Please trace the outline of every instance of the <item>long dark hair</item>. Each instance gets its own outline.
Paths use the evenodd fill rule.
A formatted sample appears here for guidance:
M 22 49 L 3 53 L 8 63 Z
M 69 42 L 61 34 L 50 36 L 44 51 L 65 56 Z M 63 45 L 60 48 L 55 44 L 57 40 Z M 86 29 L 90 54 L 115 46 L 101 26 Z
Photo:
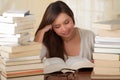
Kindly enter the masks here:
M 74 15 L 72 11 L 67 5 L 68 4 L 63 3 L 65 2 L 60 1 L 56 1 L 56 2 L 51 3 L 47 8 L 44 14 L 40 25 L 39 26 L 38 31 L 37 29 L 35 36 L 39 30 L 42 29 L 47 25 L 48 25 L 52 24 L 60 13 L 65 13 L 72 18 L 74 24 L 75 24 L 74 17 Z M 49 30 L 49 31 L 45 33 L 43 40 L 44 45 L 47 47 L 49 53 L 49 57 L 59 57 L 63 59 L 64 59 L 64 52 L 65 54 L 64 44 L 62 38 L 55 33 L 54 30 Z

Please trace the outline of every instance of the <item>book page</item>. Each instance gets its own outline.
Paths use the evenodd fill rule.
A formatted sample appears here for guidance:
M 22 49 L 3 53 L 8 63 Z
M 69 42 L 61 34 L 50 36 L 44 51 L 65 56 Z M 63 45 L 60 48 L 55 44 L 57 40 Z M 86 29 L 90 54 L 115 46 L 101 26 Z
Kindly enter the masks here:
M 93 63 L 89 61 L 89 60 L 85 58 L 81 58 L 78 56 L 76 57 L 72 57 L 67 60 L 66 63 L 69 67 L 71 69 L 77 70 L 81 68 L 92 68 L 93 67 Z
M 79 69 L 82 68 L 92 68 L 93 67 L 93 63 L 86 59 L 82 58 L 82 59 L 78 56 L 76 57 L 72 57 L 67 60 L 66 61 L 66 62 L 60 58 L 56 57 L 52 58 L 47 58 L 44 62 L 44 71 L 45 75 L 47 73 L 59 72 L 60 71 L 64 73 L 69 72 L 74 72 L 74 71 Z
M 67 67 L 64 61 L 65 60 L 63 60 L 60 58 L 55 57 L 53 58 L 47 58 L 44 62 L 44 73 L 51 73 L 55 72 L 60 71 L 64 68 L 68 68 Z

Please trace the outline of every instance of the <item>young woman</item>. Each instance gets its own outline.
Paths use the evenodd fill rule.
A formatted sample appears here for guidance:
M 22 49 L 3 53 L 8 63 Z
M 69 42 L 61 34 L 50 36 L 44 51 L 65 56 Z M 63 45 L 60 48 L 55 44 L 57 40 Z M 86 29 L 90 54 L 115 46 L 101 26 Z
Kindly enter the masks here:
M 90 60 L 92 60 L 92 55 L 94 43 L 94 39 L 95 37 L 94 33 L 88 30 L 81 29 L 73 26 L 75 25 L 74 15 L 72 11 L 68 6 L 68 5 L 61 1 L 57 1 L 52 3 L 47 7 L 47 8 L 43 17 L 40 25 L 37 31 L 36 30 L 35 38 L 34 40 L 43 44 L 45 46 L 42 49 L 41 54 L 41 58 L 45 57 L 59 57 L 65 60 L 67 58 L 74 56 L 80 56 L 80 58 L 86 58 Z

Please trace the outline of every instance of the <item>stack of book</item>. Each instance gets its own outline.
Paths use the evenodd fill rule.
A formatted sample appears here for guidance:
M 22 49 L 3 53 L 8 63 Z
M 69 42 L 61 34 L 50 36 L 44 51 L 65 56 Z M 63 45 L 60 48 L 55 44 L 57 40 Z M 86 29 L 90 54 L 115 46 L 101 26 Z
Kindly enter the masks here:
M 7 11 L 9 12 L 4 12 L 2 16 L 0 16 L 0 50 L 0 62 L 1 62 L 0 66 L 1 72 L 0 77 L 1 75 L 1 80 L 23 80 L 27 79 L 28 80 L 35 80 L 33 79 L 39 80 L 37 79 L 43 80 L 44 78 L 44 76 L 43 75 L 39 75 L 43 73 L 43 64 L 40 59 L 39 57 L 40 55 L 40 50 L 42 47 L 42 45 L 40 43 L 32 41 L 30 41 L 30 33 L 33 29 L 34 27 L 33 25 L 35 21 L 35 19 L 33 15 L 31 15 L 29 11 Z
M 97 27 L 99 32 L 98 33 L 98 37 L 97 35 L 95 39 L 94 50 L 93 57 L 95 65 L 92 73 L 91 76 L 92 79 L 115 79 L 113 80 L 118 79 L 120 79 L 120 20 L 108 20 L 110 21 L 105 21 L 96 23 L 96 27 Z
M 31 36 L 30 33 L 33 29 L 34 27 L 35 19 L 34 15 L 30 14 L 30 12 L 28 11 L 7 11 L 9 12 L 4 12 L 2 16 L 0 16 L 0 45 L 13 44 L 19 43 L 23 43 L 29 41 Z

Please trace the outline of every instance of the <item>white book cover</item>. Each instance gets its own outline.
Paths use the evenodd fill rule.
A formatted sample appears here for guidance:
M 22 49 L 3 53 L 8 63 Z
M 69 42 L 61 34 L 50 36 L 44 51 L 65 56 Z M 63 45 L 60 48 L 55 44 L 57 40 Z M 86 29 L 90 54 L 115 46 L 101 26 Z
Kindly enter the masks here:
M 19 42 L 20 40 L 20 38 L 14 38 L 16 37 L 11 38 L 7 37 L 9 38 L 0 38 L 0 42 Z
M 0 38 L 5 37 L 13 37 L 20 38 L 21 36 L 21 34 L 4 34 L 0 33 Z
M 120 47 L 119 49 L 117 48 L 102 48 L 98 47 L 100 48 L 96 47 L 94 49 L 95 54 L 96 53 L 111 53 L 120 54 Z
M 12 52 L 16 53 L 14 52 L 26 51 L 30 50 L 41 49 L 42 48 L 42 44 L 41 44 L 38 42 L 27 42 L 29 41 L 25 42 L 21 44 L 17 45 L 18 44 L 14 45 L 10 45 L 0 46 L 0 50 L 2 50 L 8 52 Z
M 24 33 L 18 34 L 6 34 L 0 33 L 0 38 L 20 38 L 31 34 L 28 33 Z
M 7 23 L 13 23 L 20 22 L 31 21 L 35 21 L 35 16 L 31 14 L 29 15 L 28 15 L 24 17 L 8 17 L 0 16 L 0 22 Z
M 11 59 L 7 58 L 1 58 L 6 62 L 14 62 L 23 61 L 36 60 L 37 59 L 38 60 L 39 59 L 40 61 L 40 56 L 38 55 L 36 56 L 30 56 L 26 57 L 14 58 Z
M 10 23 L 4 23 L 0 22 L 0 27 L 16 27 L 29 25 L 33 25 L 35 21 L 24 21 L 22 22 Z
M 95 28 L 107 30 L 116 30 L 120 29 L 120 20 L 106 20 L 108 21 L 103 21 L 95 22 L 93 25 Z
M 21 52 L 12 53 L 11 51 L 11 53 L 9 52 L 1 51 L 0 55 L 1 53 L 1 57 L 6 58 L 12 59 L 13 58 L 18 58 L 32 56 L 37 56 L 38 55 L 39 57 L 40 53 L 40 50 L 38 49 L 34 49 L 36 50 L 32 50 Z
M 116 54 L 112 53 L 111 54 L 105 53 L 93 53 L 93 57 L 95 63 L 96 60 L 101 60 L 99 61 L 104 60 L 105 61 L 106 59 L 106 63 L 108 60 L 110 62 L 115 61 L 117 62 L 118 60 L 119 62 L 120 63 L 119 59 L 120 61 L 120 54 Z M 120 64 L 119 65 L 120 68 Z M 106 56 L 107 56 L 107 57 L 106 58 Z M 114 63 L 115 63 L 116 62 L 114 62 Z M 99 65 L 100 65 L 100 64 L 99 63 Z
M 11 61 L 6 61 L 2 58 L 0 58 L 1 62 L 5 65 L 7 66 L 16 65 L 29 64 L 37 63 L 41 63 L 42 62 L 41 59 L 37 59 L 31 60 L 32 59 L 28 60 L 23 60 Z
M 4 17 L 25 17 L 25 16 L 30 14 L 30 11 L 28 10 L 9 10 L 5 12 L 2 14 Z
M 95 74 L 104 75 L 112 75 L 110 76 L 115 75 L 117 76 L 118 74 L 120 77 L 120 69 L 116 67 L 117 68 L 113 67 L 94 67 L 94 69 L 93 70 Z M 104 79 L 105 80 L 111 80 L 111 79 Z M 113 80 L 117 80 L 116 79 L 112 79 Z M 120 79 L 117 79 L 118 80 L 120 80 Z
M 16 42 L 0 42 L 0 46 L 7 45 L 18 45 L 20 43 Z
M 0 42 L 15 42 L 28 41 L 30 40 L 30 34 L 27 34 L 21 37 L 0 37 Z
M 94 22 L 97 24 L 104 24 L 109 25 L 120 24 L 120 20 L 108 20 L 104 21 Z
M 11 71 L 24 70 L 35 69 L 39 69 L 43 68 L 43 63 L 34 63 L 32 64 L 28 64 L 18 65 L 10 66 L 6 66 L 3 64 L 0 66 L 1 68 L 4 72 Z
M 101 43 L 95 43 L 94 46 L 95 47 L 108 48 L 119 48 L 120 50 L 120 43 L 118 42 L 105 42 L 107 43 L 103 42 L 99 42 Z
M 95 39 L 96 44 L 98 42 L 120 42 L 120 38 L 118 37 L 119 38 L 111 37 L 104 37 L 96 36 Z
M 24 26 L 14 27 L 0 27 L 0 33 L 7 34 L 18 34 L 25 33 L 32 32 L 34 27 L 33 25 L 28 25 Z

